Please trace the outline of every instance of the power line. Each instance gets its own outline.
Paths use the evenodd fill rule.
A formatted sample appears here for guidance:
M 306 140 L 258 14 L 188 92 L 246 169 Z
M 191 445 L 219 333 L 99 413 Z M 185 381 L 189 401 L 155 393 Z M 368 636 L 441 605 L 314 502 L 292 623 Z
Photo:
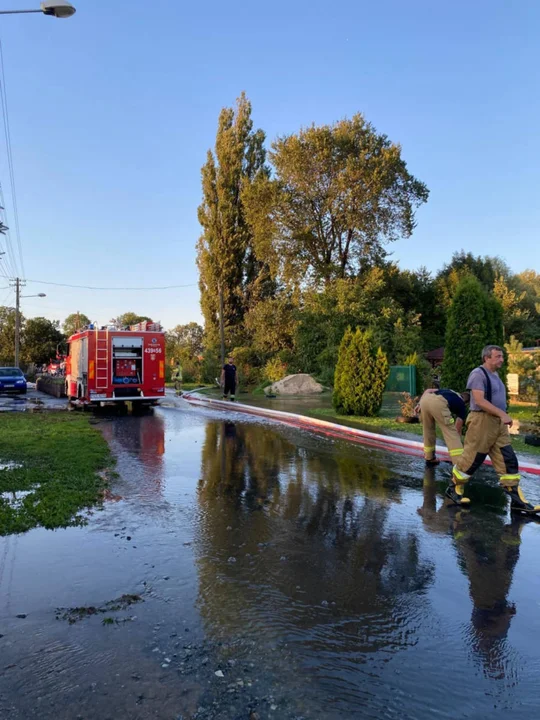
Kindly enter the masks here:
M 0 38 L 0 63 L 1 83 L 0 92 L 4 125 L 9 173 L 10 177 L 11 192 L 13 209 L 15 226 L 15 231 L 22 274 L 24 276 L 25 272 L 21 241 L 17 199 L 16 192 L 14 168 L 12 150 L 8 106 L 5 76 L 3 52 L 3 46 Z
M 0 245 L 0 273 L 6 280 L 10 280 L 13 276 L 12 272 L 13 268 L 10 258 L 9 249 L 6 243 L 5 248 L 6 246 L 7 252 L 1 251 L 2 245 Z
M 0 221 L 4 228 L 0 236 L 5 238 L 5 245 L 7 253 L 3 259 L 3 263 L 5 264 L 9 278 L 18 275 L 15 261 L 9 228 L 7 225 L 7 221 L 5 209 L 5 200 L 2 185 L 0 181 Z
M 4 257 L 0 256 L 0 273 L 4 279 L 9 280 L 10 276 L 7 271 Z
M 8 290 L 8 292 L 4 297 L 4 299 L 2 303 L 2 306 L 6 306 L 7 304 L 7 302 L 10 297 L 12 293 L 12 289 L 11 286 Z M 7 288 L 2 288 L 2 290 L 6 289 Z
M 104 291 L 156 291 L 194 287 L 199 284 L 195 283 L 181 285 L 174 285 L 150 287 L 101 287 L 81 285 L 75 285 L 63 283 L 57 283 L 48 281 L 34 280 L 29 279 L 25 282 L 30 283 L 39 284 L 71 288 Z

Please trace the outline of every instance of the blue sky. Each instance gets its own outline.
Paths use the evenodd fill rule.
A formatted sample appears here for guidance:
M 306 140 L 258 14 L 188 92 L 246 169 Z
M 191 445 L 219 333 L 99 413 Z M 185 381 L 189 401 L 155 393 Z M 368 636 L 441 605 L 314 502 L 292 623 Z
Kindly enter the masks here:
M 538 180 L 540 145 L 538 141 L 540 69 L 540 4 L 534 0 L 456 0 L 450 4 L 426 0 L 383 0 L 379 2 L 281 0 L 268 4 L 241 1 L 188 3 L 165 0 L 73 0 L 79 12 L 67 21 L 36 15 L 2 17 L 1 22 L 21 231 L 27 279 L 102 286 L 193 285 L 179 290 L 144 292 L 87 291 L 28 283 L 25 293 L 47 292 L 47 299 L 25 298 L 22 308 L 27 317 L 42 314 L 57 320 L 78 309 L 101 323 L 129 309 L 161 320 L 168 327 L 200 318 L 194 249 L 199 233 L 196 212 L 200 199 L 200 168 L 214 139 L 218 112 L 245 90 L 253 105 L 254 123 L 265 130 L 269 140 L 312 123 L 328 123 L 360 111 L 382 132 L 401 144 L 410 170 L 430 187 L 431 199 L 418 213 L 418 226 L 412 238 L 393 244 L 394 257 L 405 267 L 424 265 L 435 271 L 458 249 L 503 256 L 515 271 L 540 267 Z M 13 226 L 5 148 L 0 142 L 0 176 L 7 198 L 8 224 Z M 39 0 L 0 0 L 3 9 L 29 8 Z M 0 291 L 0 304 L 13 302 L 7 291 Z

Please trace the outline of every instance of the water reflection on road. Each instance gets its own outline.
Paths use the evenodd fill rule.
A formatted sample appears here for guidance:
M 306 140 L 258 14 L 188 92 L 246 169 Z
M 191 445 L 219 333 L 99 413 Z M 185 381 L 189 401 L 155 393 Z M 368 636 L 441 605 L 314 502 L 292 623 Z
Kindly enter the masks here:
M 120 478 L 113 488 L 116 501 L 91 517 L 88 526 L 50 533 L 39 530 L 0 543 L 0 717 L 81 718 L 249 718 L 252 711 L 262 718 L 329 720 L 336 718 L 442 718 L 533 717 L 536 713 L 540 581 L 536 571 L 540 528 L 536 523 L 509 519 L 498 487 L 477 485 L 476 500 L 491 507 L 465 512 L 445 505 L 442 494 L 449 467 L 426 471 L 418 460 L 350 446 L 249 418 L 186 408 L 159 411 L 149 416 L 102 420 L 101 427 L 117 453 Z M 127 593 L 140 592 L 144 602 L 110 629 L 98 617 L 72 625 L 53 620 L 55 607 L 98 605 Z M 537 499 L 538 490 L 532 483 L 526 493 Z

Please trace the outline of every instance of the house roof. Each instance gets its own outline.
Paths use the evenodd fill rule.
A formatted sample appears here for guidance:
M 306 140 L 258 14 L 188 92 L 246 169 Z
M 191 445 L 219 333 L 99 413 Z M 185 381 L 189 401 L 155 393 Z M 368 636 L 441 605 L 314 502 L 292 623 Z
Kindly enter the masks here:
M 427 360 L 443 360 L 444 358 L 444 347 L 440 347 L 430 351 L 426 353 L 426 356 Z

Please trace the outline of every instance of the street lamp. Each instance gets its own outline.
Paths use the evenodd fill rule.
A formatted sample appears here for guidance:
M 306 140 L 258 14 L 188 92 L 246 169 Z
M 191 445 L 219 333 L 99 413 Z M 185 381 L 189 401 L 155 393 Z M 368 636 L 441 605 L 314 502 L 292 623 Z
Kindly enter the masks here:
M 0 15 L 5 14 L 18 14 L 39 13 L 60 18 L 68 18 L 75 14 L 76 10 L 72 4 L 66 0 L 48 0 L 50 1 L 41 2 L 41 6 L 39 9 L 23 10 L 0 10 Z
M 15 360 L 14 364 L 16 368 L 19 368 L 20 342 L 20 298 L 38 297 L 42 298 L 47 296 L 45 293 L 38 293 L 40 294 L 21 296 L 20 293 L 20 281 L 18 277 L 16 280 L 16 305 L 15 312 L 16 310 L 15 319 Z

